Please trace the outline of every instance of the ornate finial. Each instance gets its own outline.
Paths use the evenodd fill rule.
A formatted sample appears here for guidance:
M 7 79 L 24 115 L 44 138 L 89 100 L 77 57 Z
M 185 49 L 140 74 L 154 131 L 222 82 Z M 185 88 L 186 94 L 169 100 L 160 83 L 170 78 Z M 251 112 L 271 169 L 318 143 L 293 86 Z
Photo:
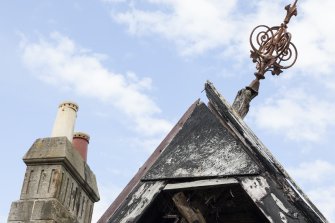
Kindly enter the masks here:
M 258 95 L 260 80 L 265 78 L 265 72 L 271 71 L 272 75 L 278 75 L 283 72 L 282 70 L 290 67 L 295 64 L 297 57 L 297 50 L 295 46 L 291 41 L 291 34 L 287 30 L 287 26 L 293 15 L 297 16 L 297 7 L 296 5 L 298 0 L 295 0 L 295 2 L 285 7 L 287 14 L 283 22 L 280 26 L 269 27 L 265 25 L 260 25 L 255 28 L 250 35 L 251 55 L 252 60 L 256 65 L 257 72 L 255 73 L 256 79 L 252 81 L 248 87 L 239 91 L 232 106 L 235 111 L 239 114 L 241 118 L 245 117 L 249 110 L 250 101 Z
M 247 87 L 256 92 L 258 92 L 259 84 L 259 80 L 265 78 L 265 74 L 267 71 L 271 71 L 272 75 L 278 75 L 283 72 L 282 70 L 293 66 L 296 61 L 297 57 L 297 50 L 295 46 L 291 41 L 291 34 L 287 30 L 287 25 L 290 21 L 293 15 L 297 16 L 297 0 L 291 5 L 288 5 L 285 7 L 287 14 L 283 22 L 280 26 L 269 27 L 265 25 L 260 25 L 255 28 L 250 35 L 251 55 L 252 60 L 256 65 L 257 72 L 255 73 L 256 79 Z
M 284 23 L 287 25 L 288 24 L 290 20 L 293 15 L 297 16 L 297 8 L 296 6 L 297 0 L 296 0 L 292 6 L 290 5 L 288 5 L 284 8 L 287 10 L 287 14 L 285 18 Z

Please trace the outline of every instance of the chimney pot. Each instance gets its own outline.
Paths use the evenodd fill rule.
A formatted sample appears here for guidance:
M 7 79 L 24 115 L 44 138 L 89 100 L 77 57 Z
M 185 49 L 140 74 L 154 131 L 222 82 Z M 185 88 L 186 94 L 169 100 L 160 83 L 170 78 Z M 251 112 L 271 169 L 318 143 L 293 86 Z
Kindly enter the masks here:
M 59 106 L 59 108 L 64 109 L 62 108 L 66 107 L 73 109 L 76 113 L 77 111 L 78 113 L 79 107 L 76 103 L 69 101 L 66 101 L 62 102 Z
M 54 137 L 66 136 L 69 140 L 70 141 L 72 142 L 75 123 L 77 114 L 79 107 L 76 103 L 68 101 L 65 101 L 59 105 L 57 115 L 54 124 L 51 136 Z
M 74 147 L 80 154 L 85 162 L 87 161 L 88 143 L 89 145 L 90 136 L 88 134 L 81 132 L 76 132 L 73 136 L 73 141 L 72 143 Z

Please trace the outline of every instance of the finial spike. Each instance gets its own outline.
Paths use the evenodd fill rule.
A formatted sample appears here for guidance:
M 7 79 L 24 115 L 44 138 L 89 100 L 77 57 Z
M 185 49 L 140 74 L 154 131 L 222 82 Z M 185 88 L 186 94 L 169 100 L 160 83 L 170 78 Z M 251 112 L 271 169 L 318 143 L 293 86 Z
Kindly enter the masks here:
M 295 6 L 297 4 L 298 0 L 295 0 L 294 4 L 293 5 Z
M 287 5 L 285 8 L 287 13 L 283 23 L 279 26 L 270 27 L 265 25 L 260 25 L 254 28 L 249 39 L 252 50 L 250 56 L 256 65 L 257 72 L 255 74 L 256 78 L 249 86 L 244 89 L 240 90 L 233 104 L 233 108 L 239 113 L 242 118 L 247 114 L 251 100 L 258 95 L 259 88 L 261 79 L 265 79 L 265 73 L 269 71 L 274 75 L 280 75 L 283 71 L 285 69 L 289 68 L 294 65 L 297 59 L 298 52 L 295 46 L 291 41 L 291 34 L 287 30 L 287 26 L 293 15 L 297 16 L 297 7 L 296 5 L 298 0 L 295 0 L 293 4 Z
M 297 10 L 296 6 L 297 0 L 295 0 L 294 4 L 286 6 L 287 14 L 285 18 L 284 23 L 279 26 L 269 27 L 265 25 L 260 25 L 255 28 L 250 35 L 251 55 L 250 55 L 253 61 L 256 65 L 257 72 L 255 74 L 258 80 L 265 78 L 265 73 L 269 71 L 274 75 L 278 75 L 282 73 L 283 69 L 287 69 L 295 64 L 297 57 L 297 51 L 295 46 L 291 41 L 291 34 L 287 30 L 287 25 L 293 15 L 297 15 Z

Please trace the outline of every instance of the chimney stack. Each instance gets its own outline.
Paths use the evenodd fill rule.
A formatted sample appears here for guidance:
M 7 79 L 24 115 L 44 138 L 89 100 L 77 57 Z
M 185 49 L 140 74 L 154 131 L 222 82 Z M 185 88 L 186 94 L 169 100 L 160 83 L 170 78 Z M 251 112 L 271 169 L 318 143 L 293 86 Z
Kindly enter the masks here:
M 73 133 L 78 110 L 79 108 L 77 104 L 72 102 L 67 101 L 60 104 L 58 110 L 55 122 L 53 128 L 52 132 L 51 137 L 57 137 L 66 136 L 71 143 L 73 138 Z
M 87 147 L 90 137 L 84 133 L 79 133 L 73 134 L 74 127 L 78 109 L 78 105 L 72 102 L 63 102 L 59 106 L 51 137 L 38 139 L 35 142 L 25 155 L 23 159 L 27 167 L 21 192 L 20 199 L 12 203 L 7 223 L 30 222 L 34 222 L 89 223 L 91 222 L 94 203 L 100 199 L 95 176 L 86 161 L 87 151 Z
M 72 143 L 74 148 L 78 151 L 85 162 L 87 161 L 88 144 L 89 144 L 90 137 L 88 134 L 81 132 L 77 132 L 73 135 L 73 139 Z

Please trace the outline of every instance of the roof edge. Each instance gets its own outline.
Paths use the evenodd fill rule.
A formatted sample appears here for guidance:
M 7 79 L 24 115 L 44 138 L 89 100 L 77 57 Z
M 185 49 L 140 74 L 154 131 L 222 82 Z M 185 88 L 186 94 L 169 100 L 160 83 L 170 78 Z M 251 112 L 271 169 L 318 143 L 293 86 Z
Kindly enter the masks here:
M 184 124 L 188 119 L 191 115 L 195 108 L 201 103 L 200 99 L 197 99 L 188 109 L 177 123 L 167 135 L 164 139 L 146 161 L 139 170 L 122 191 L 109 207 L 98 221 L 98 223 L 107 223 L 114 213 L 115 213 L 131 192 L 138 184 L 141 180 L 141 179 L 155 162 L 160 155 L 170 143 L 172 140 L 178 133 L 182 128 Z
M 206 95 L 209 101 L 213 106 L 215 110 L 225 122 L 232 123 L 228 126 L 235 128 L 235 132 L 237 131 L 240 135 L 248 140 L 249 147 L 261 158 L 262 162 L 266 162 L 266 166 L 271 169 L 277 174 L 278 173 L 285 179 L 284 184 L 292 189 L 302 200 L 306 204 L 301 207 L 305 209 L 309 209 L 313 212 L 313 216 L 308 216 L 313 219 L 317 218 L 323 222 L 328 222 L 327 220 L 314 204 L 310 200 L 277 160 L 275 158 L 270 151 L 258 138 L 243 120 L 231 106 L 224 98 L 216 89 L 214 85 L 209 80 L 205 84 Z M 311 215 L 309 214 L 305 212 L 306 214 Z

